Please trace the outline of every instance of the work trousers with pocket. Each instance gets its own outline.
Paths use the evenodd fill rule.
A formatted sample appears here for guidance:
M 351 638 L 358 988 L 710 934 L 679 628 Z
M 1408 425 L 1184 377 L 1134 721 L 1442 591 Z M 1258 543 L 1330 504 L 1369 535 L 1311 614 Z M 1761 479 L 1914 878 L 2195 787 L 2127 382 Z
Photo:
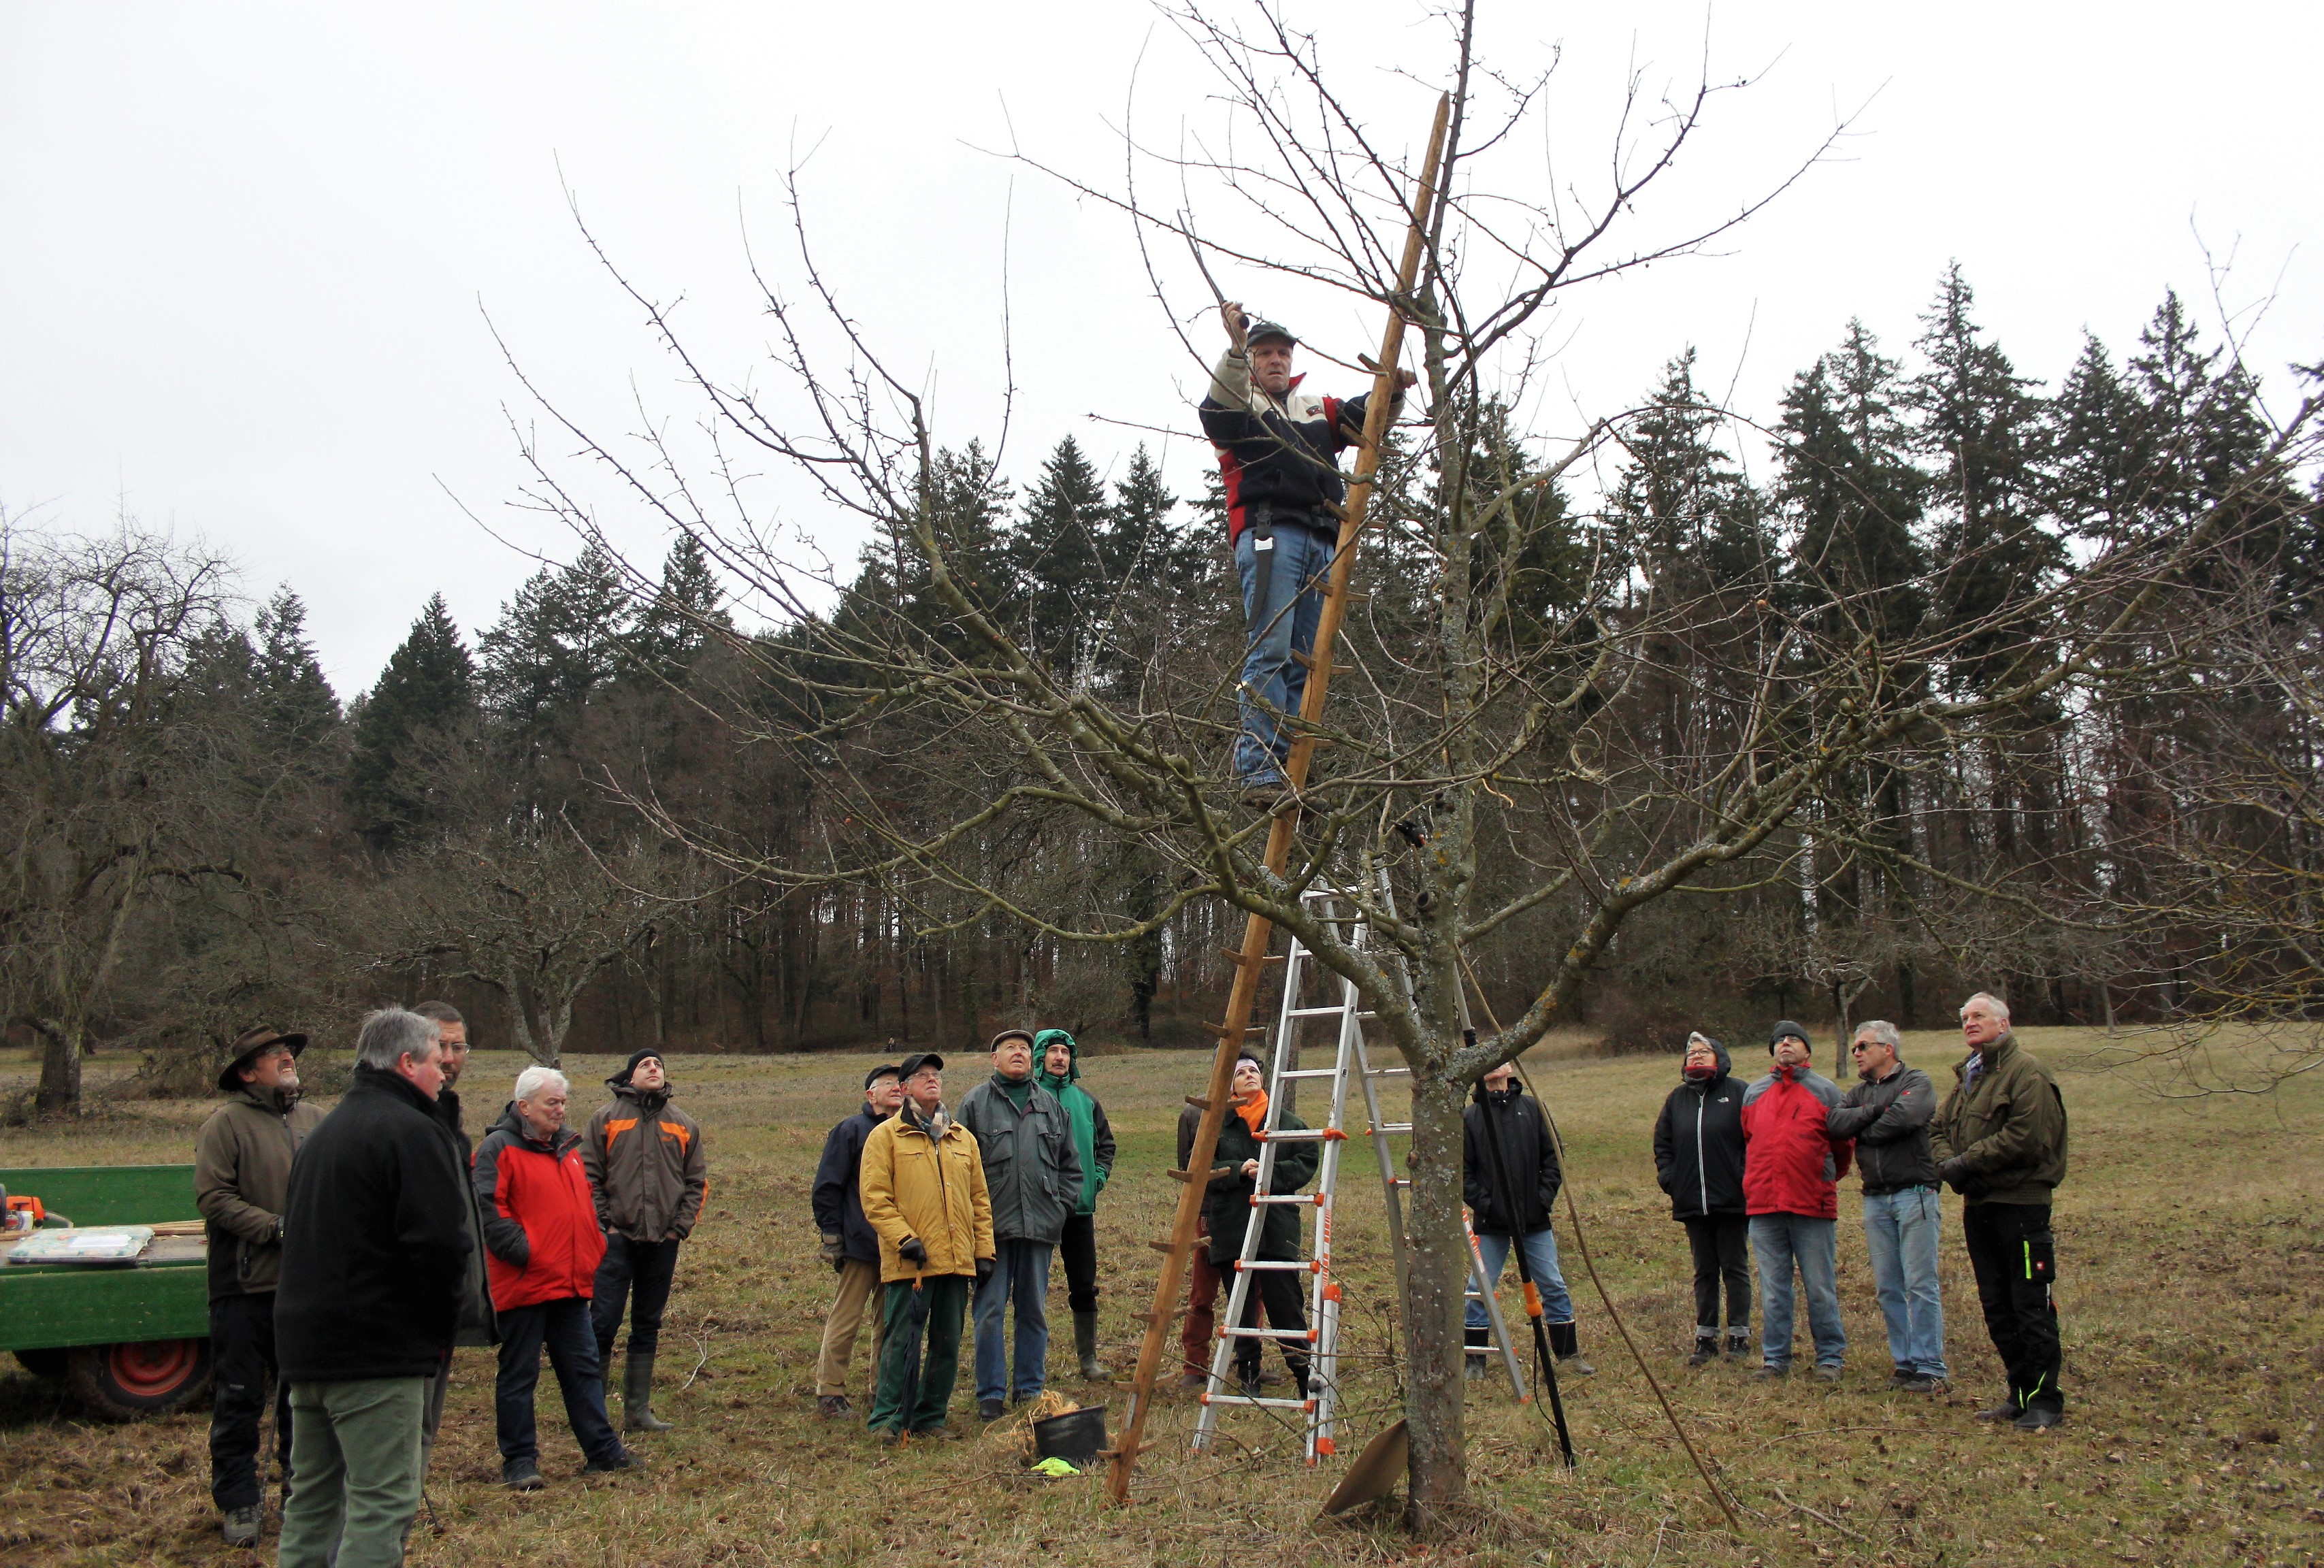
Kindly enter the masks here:
M 844 1395 L 855 1341 L 868 1315 L 872 1326 L 872 1364 L 876 1383 L 884 1337 L 885 1311 L 880 1294 L 879 1264 L 849 1258 L 839 1271 L 836 1293 L 827 1311 L 817 1360 L 816 1393 L 820 1397 Z
M 2059 1383 L 2062 1351 L 2051 1284 L 2054 1277 L 2054 1242 L 2050 1226 L 2051 1206 L 1988 1203 L 1964 1204 L 1962 1228 L 1988 1333 L 2006 1371 L 2012 1401 L 2022 1410 L 2035 1407 L 2061 1412 L 2065 1407 Z
M 924 1433 L 942 1427 L 957 1379 L 964 1315 L 974 1281 L 967 1276 L 936 1276 L 883 1285 L 884 1338 L 880 1356 L 878 1382 L 868 1425 L 874 1431 Z M 913 1387 L 918 1361 L 917 1390 Z
M 208 1304 L 215 1386 L 209 1436 L 212 1500 L 222 1512 L 260 1505 L 263 1497 L 263 1480 L 257 1462 L 270 1379 L 274 1379 L 275 1450 L 287 1480 L 292 1444 L 290 1387 L 279 1379 L 273 1329 L 273 1292 L 222 1296 Z
M 421 1430 L 428 1378 L 411 1377 L 291 1384 L 295 1425 L 292 1462 L 295 1481 L 284 1511 L 277 1568 L 394 1568 L 403 1561 L 404 1543 L 421 1498 Z

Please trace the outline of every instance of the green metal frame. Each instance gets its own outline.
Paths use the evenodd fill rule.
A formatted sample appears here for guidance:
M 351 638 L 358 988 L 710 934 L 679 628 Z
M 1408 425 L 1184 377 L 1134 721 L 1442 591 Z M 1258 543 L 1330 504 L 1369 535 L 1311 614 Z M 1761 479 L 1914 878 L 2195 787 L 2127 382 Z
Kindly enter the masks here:
M 208 1268 L 200 1259 L 129 1267 L 0 1264 L 0 1352 L 208 1336 Z M 193 1167 L 180 1165 L 0 1169 L 0 1185 L 12 1194 L 40 1196 L 45 1207 L 80 1224 L 150 1223 L 199 1218 L 193 1197 Z

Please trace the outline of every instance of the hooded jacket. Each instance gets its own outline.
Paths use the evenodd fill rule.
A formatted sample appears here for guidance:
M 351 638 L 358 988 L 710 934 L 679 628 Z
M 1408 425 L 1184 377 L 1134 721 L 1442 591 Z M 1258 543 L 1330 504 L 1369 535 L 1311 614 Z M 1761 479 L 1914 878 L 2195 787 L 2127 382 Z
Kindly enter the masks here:
M 864 1141 L 860 1178 L 861 1201 L 866 1220 L 877 1235 L 882 1283 L 912 1282 L 923 1277 L 975 1275 L 977 1260 L 999 1256 L 983 1164 L 973 1135 L 939 1112 L 932 1124 L 908 1098 L 897 1115 L 877 1124 Z M 917 1237 L 928 1256 L 925 1268 L 902 1258 L 901 1243 Z
M 672 1103 L 669 1086 L 650 1092 L 634 1086 L 627 1069 L 605 1081 L 614 1098 L 592 1116 L 582 1137 L 582 1159 L 602 1230 L 637 1241 L 684 1241 L 699 1217 L 707 1189 L 706 1156 L 698 1125 Z
M 1711 1077 L 1700 1083 L 1684 1078 L 1667 1096 L 1653 1133 L 1658 1184 L 1671 1200 L 1673 1219 L 1679 1221 L 1745 1213 L 1745 1140 L 1742 1123 L 1744 1090 L 1731 1076 L 1731 1059 L 1723 1043 L 1711 1039 L 1715 1065 Z
M 1240 1257 L 1256 1190 L 1256 1180 L 1240 1174 L 1245 1161 L 1258 1159 L 1262 1146 L 1240 1113 L 1226 1114 L 1216 1145 L 1213 1168 L 1228 1167 L 1226 1173 L 1210 1179 L 1204 1205 L 1213 1262 L 1223 1265 Z M 1313 1179 L 1320 1164 L 1321 1142 L 1304 1139 L 1279 1143 L 1270 1179 L 1270 1194 L 1293 1194 Z M 1301 1207 L 1292 1204 L 1266 1204 L 1265 1218 L 1257 1259 L 1291 1262 L 1298 1259 L 1301 1235 Z M 1305 1130 L 1307 1124 L 1287 1111 L 1277 1118 L 1280 1130 Z
M 463 1219 L 465 1183 L 455 1144 L 431 1113 L 431 1101 L 393 1071 L 357 1065 L 347 1094 L 307 1138 L 290 1171 L 274 1320 L 280 1375 L 286 1382 L 430 1377 L 452 1343 L 470 1240 Z
M 1252 384 L 1248 357 L 1231 350 L 1219 359 L 1197 417 L 1217 451 L 1228 512 L 1228 542 L 1231 547 L 1250 523 L 1252 508 L 1266 507 L 1319 531 L 1337 532 L 1332 512 L 1345 499 L 1345 485 L 1336 464 L 1339 452 L 1359 442 L 1367 414 L 1370 392 L 1343 401 L 1303 391 L 1304 376 L 1294 377 L 1284 399 L 1273 399 Z
M 1861 1079 L 1848 1090 L 1840 1106 L 1831 1111 L 1826 1124 L 1831 1135 L 1854 1139 L 1857 1163 L 1865 1194 L 1878 1194 L 1937 1184 L 1936 1163 L 1931 1154 L 1929 1126 L 1937 1104 L 1933 1085 L 1925 1073 L 1904 1065 L 1900 1059 L 1894 1070 L 1883 1080 Z
M 1741 1121 L 1746 1140 L 1744 1183 L 1747 1213 L 1753 1215 L 1780 1213 L 1822 1219 L 1837 1219 L 1837 1181 L 1850 1167 L 1852 1142 L 1828 1133 L 1828 1117 L 1842 1098 L 1837 1085 L 1806 1065 L 1777 1068 L 1745 1090 Z
M 1040 1030 L 1034 1038 L 1035 1080 L 1057 1098 L 1069 1120 L 1083 1176 L 1080 1191 L 1073 1210 L 1074 1214 L 1093 1214 L 1097 1196 L 1107 1184 L 1117 1147 L 1102 1105 L 1079 1085 L 1078 1044 L 1069 1032 L 1055 1028 Z M 1049 1074 L 1043 1065 L 1048 1047 L 1062 1042 L 1071 1053 L 1068 1071 L 1062 1078 Z
M 1513 1079 L 1507 1091 L 1497 1093 L 1480 1083 L 1471 1102 L 1464 1111 L 1463 1192 L 1478 1233 L 1499 1236 L 1530 1234 L 1550 1226 L 1563 1177 L 1554 1141 L 1540 1107 Z M 1497 1169 L 1493 1158 L 1497 1139 L 1502 1166 Z M 1508 1185 L 1506 1189 L 1500 1176 L 1505 1168 Z
M 862 1151 L 871 1134 L 885 1119 L 876 1113 L 868 1100 L 856 1113 L 840 1122 L 828 1133 L 811 1192 L 811 1207 L 819 1232 L 841 1236 L 844 1259 L 876 1265 L 881 1259 L 879 1237 L 867 1220 L 862 1204 L 860 1181 Z
M 1966 1202 L 2047 1205 L 2067 1171 L 2068 1121 L 2061 1093 L 2048 1070 L 2024 1051 L 2010 1031 L 1984 1047 L 1984 1065 L 1972 1084 L 1965 1083 L 1967 1059 L 1955 1066 L 1956 1085 L 1937 1111 L 1931 1126 L 1931 1154 L 1939 1163 L 1958 1157 L 1974 1180 L 1965 1194 Z
M 568 1125 L 547 1140 L 533 1139 L 512 1102 L 475 1151 L 473 1185 L 483 1214 L 493 1301 L 498 1312 L 593 1295 L 595 1275 L 606 1250 L 580 1151 L 582 1139 Z
M 301 1103 L 294 1093 L 242 1084 L 205 1121 L 198 1136 L 194 1181 L 197 1207 L 206 1222 L 208 1297 L 273 1292 L 280 1276 L 281 1217 L 286 1209 L 292 1161 L 303 1141 L 325 1118 L 320 1109 Z
M 956 1114 L 960 1126 L 972 1135 L 980 1152 L 990 1204 L 992 1234 L 998 1239 L 1056 1245 L 1081 1193 L 1083 1172 L 1069 1118 L 1056 1096 L 1028 1077 L 1020 1084 L 1027 1096 L 1021 1111 L 1010 1096 L 1010 1084 L 997 1073 L 962 1097 Z

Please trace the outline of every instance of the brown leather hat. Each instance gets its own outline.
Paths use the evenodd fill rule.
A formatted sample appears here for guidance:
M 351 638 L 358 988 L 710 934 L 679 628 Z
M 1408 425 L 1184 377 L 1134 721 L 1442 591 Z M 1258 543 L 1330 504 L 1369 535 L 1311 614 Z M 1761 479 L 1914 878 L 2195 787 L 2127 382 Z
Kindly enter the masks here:
M 218 1075 L 217 1084 L 222 1092 L 231 1093 L 242 1087 L 239 1073 L 262 1051 L 277 1045 L 286 1046 L 295 1059 L 305 1048 L 309 1038 L 303 1033 L 281 1033 L 269 1028 L 260 1027 L 245 1031 L 229 1046 L 230 1056 Z

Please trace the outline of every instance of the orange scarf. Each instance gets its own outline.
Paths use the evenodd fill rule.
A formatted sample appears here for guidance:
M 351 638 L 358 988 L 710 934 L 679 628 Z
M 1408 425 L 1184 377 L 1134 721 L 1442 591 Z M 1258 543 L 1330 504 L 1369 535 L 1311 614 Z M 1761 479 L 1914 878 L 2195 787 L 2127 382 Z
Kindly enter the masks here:
M 1262 1129 L 1268 1103 L 1268 1093 L 1262 1089 L 1247 1103 L 1236 1107 L 1237 1112 L 1246 1123 L 1255 1139 Z

